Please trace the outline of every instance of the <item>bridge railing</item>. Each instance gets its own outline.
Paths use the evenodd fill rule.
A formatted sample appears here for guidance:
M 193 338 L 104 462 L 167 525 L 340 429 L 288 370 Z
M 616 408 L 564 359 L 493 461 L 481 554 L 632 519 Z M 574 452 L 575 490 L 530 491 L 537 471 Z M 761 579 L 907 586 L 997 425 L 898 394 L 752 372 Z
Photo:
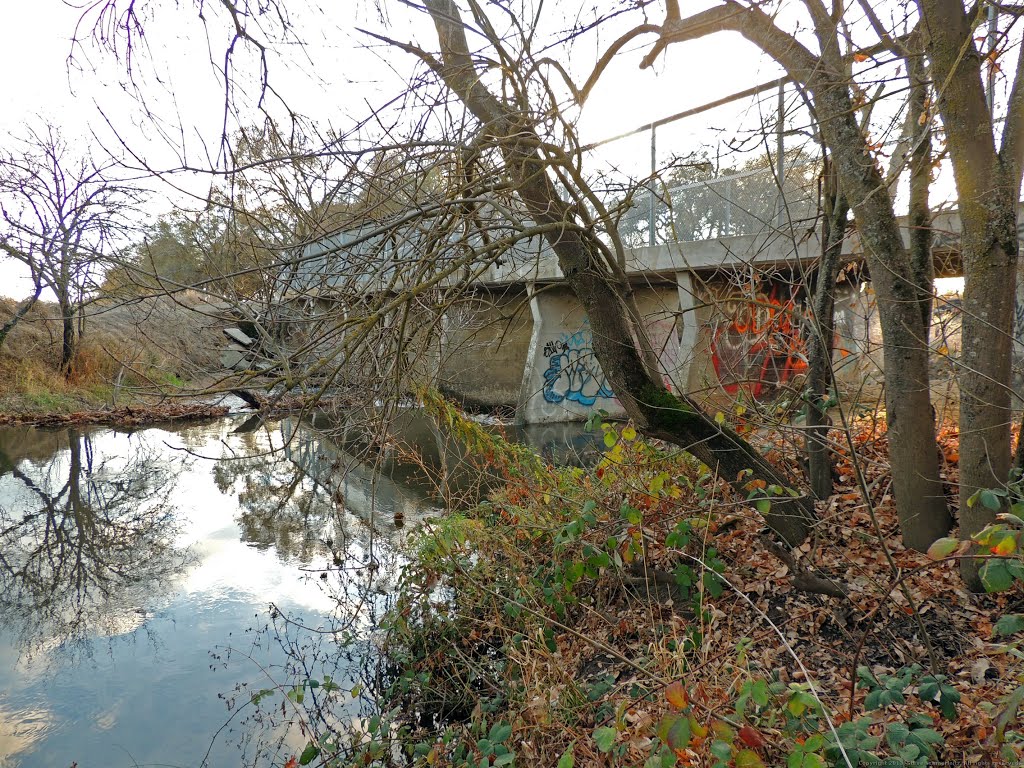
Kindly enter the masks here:
M 763 234 L 773 229 L 799 228 L 817 217 L 817 182 L 820 166 L 818 162 L 806 162 L 786 170 L 780 185 L 775 168 L 760 168 L 724 173 L 718 176 L 667 188 L 664 183 L 637 194 L 631 207 L 620 220 L 619 231 L 626 245 L 632 247 L 665 243 L 707 240 L 733 236 Z M 654 228 L 649 225 L 653 216 Z

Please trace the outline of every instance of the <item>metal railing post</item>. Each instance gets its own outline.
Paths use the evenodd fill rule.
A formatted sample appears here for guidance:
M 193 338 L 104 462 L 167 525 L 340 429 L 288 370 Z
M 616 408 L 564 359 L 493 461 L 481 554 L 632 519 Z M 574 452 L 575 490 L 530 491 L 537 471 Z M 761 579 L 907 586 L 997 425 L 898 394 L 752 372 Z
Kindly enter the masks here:
M 785 222 L 784 177 L 785 172 L 784 149 L 784 120 L 785 116 L 784 81 L 780 80 L 778 88 L 776 142 L 776 176 L 778 188 L 776 218 L 777 224 L 781 229 Z
M 651 122 L 650 129 L 651 136 L 650 149 L 650 173 L 649 192 L 650 198 L 649 215 L 648 242 L 649 246 L 654 246 L 656 241 L 656 190 L 655 186 L 656 160 L 656 124 Z
M 725 208 L 723 234 L 725 236 L 730 236 L 732 232 L 731 222 L 733 188 L 733 182 L 732 178 L 727 178 L 725 185 Z

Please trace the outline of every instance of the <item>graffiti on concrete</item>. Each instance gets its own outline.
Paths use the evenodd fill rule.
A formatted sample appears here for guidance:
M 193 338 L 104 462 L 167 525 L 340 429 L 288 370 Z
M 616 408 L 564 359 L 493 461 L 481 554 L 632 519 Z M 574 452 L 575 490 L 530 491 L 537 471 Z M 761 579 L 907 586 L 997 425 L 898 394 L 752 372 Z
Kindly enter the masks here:
M 565 401 L 577 402 L 585 406 L 591 406 L 600 398 L 610 398 L 614 396 L 594 355 L 590 330 L 585 327 L 575 333 L 563 335 L 544 344 L 543 353 L 549 364 L 543 374 L 544 379 L 543 396 L 547 402 L 556 404 Z
M 773 285 L 767 291 L 759 290 L 753 293 L 727 295 L 719 300 L 719 313 L 710 330 L 711 359 L 717 377 L 724 390 L 732 396 L 742 391 L 756 399 L 770 398 L 783 386 L 807 370 L 806 346 L 802 331 L 802 315 L 790 291 Z

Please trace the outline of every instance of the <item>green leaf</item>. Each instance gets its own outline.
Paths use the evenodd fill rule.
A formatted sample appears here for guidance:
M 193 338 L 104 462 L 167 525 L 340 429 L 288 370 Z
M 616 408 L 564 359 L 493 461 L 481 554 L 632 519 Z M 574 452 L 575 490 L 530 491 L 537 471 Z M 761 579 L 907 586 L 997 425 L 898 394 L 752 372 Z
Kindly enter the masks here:
M 719 576 L 715 573 L 710 571 L 705 571 L 702 577 L 702 581 L 705 589 L 712 598 L 718 598 L 723 592 L 723 583 Z
M 896 751 L 901 760 L 905 762 L 912 763 L 921 755 L 921 749 L 916 745 L 912 744 L 908 744 Z
M 802 702 L 798 696 L 794 696 L 787 702 L 787 710 L 795 717 L 800 717 L 806 710 L 806 705 Z
M 936 561 L 944 559 L 956 550 L 960 543 L 958 539 L 949 537 L 937 539 L 928 549 L 927 556 L 931 559 Z
M 714 421 L 720 426 L 724 424 L 726 418 L 723 412 L 720 411 L 715 414 Z
M 609 752 L 614 744 L 617 736 L 617 730 L 611 727 L 598 727 L 593 733 L 593 738 L 600 752 L 605 753 Z
M 252 693 L 251 701 L 253 704 L 258 705 L 262 699 L 276 692 L 272 689 L 265 688 L 253 694 Z
M 771 501 L 766 498 L 760 498 L 755 501 L 755 506 L 757 510 L 761 515 L 765 515 L 769 514 L 771 507 Z
M 984 489 L 979 492 L 979 499 L 984 507 L 990 510 L 997 511 L 1001 508 L 1001 503 L 999 497 L 992 490 Z
M 304 766 L 309 764 L 313 760 L 320 754 L 320 748 L 309 742 L 299 757 L 299 764 Z
M 769 694 L 767 682 L 764 679 L 753 682 L 750 689 L 751 698 L 759 707 L 763 708 L 767 706 L 769 702 Z
M 573 746 L 570 746 L 561 756 L 557 764 L 557 768 L 574 768 L 575 763 L 574 761 Z
M 1004 591 L 1010 588 L 1013 583 L 1013 577 L 1008 568 L 1005 561 L 999 559 L 987 560 L 982 567 L 980 573 L 982 583 L 988 593 Z
M 996 637 L 1014 634 L 1024 630 L 1024 614 L 1008 614 L 1001 617 L 994 626 L 993 635 Z
M 618 439 L 616 435 L 613 431 L 609 430 L 604 433 L 603 441 L 606 447 L 610 448 L 614 447 Z
M 997 519 L 1015 526 L 1024 529 L 1024 502 L 1017 502 L 1012 505 L 1009 512 L 1005 512 L 997 515 Z
M 499 722 L 492 727 L 488 737 L 491 742 L 497 744 L 505 742 L 512 735 L 512 727 L 510 724 L 503 722 Z
M 678 750 L 686 748 L 689 743 L 691 735 L 689 719 L 683 716 L 676 716 L 668 729 L 666 736 L 663 740 L 671 750 Z
M 639 525 L 642 520 L 642 513 L 637 509 L 624 504 L 620 511 L 620 517 L 632 525 Z
M 514 762 L 515 758 L 515 754 L 510 752 L 505 754 L 498 756 L 492 764 L 494 766 L 503 766 L 510 765 Z
M 731 744 L 725 741 L 716 739 L 712 743 L 710 749 L 713 756 L 724 762 L 731 760 L 732 756 L 732 748 Z
M 808 752 L 816 752 L 824 746 L 824 737 L 819 734 L 816 734 L 806 739 L 803 749 Z

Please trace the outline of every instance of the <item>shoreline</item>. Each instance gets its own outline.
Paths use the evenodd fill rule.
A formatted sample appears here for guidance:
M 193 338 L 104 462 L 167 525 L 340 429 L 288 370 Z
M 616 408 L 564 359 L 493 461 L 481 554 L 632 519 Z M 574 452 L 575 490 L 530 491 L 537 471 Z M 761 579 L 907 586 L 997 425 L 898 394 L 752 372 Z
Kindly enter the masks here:
M 24 426 L 53 427 L 83 425 L 133 426 L 170 421 L 197 420 L 221 418 L 233 412 L 228 406 L 199 403 L 190 404 L 134 405 L 89 409 L 71 412 L 34 411 L 0 413 L 0 426 Z

